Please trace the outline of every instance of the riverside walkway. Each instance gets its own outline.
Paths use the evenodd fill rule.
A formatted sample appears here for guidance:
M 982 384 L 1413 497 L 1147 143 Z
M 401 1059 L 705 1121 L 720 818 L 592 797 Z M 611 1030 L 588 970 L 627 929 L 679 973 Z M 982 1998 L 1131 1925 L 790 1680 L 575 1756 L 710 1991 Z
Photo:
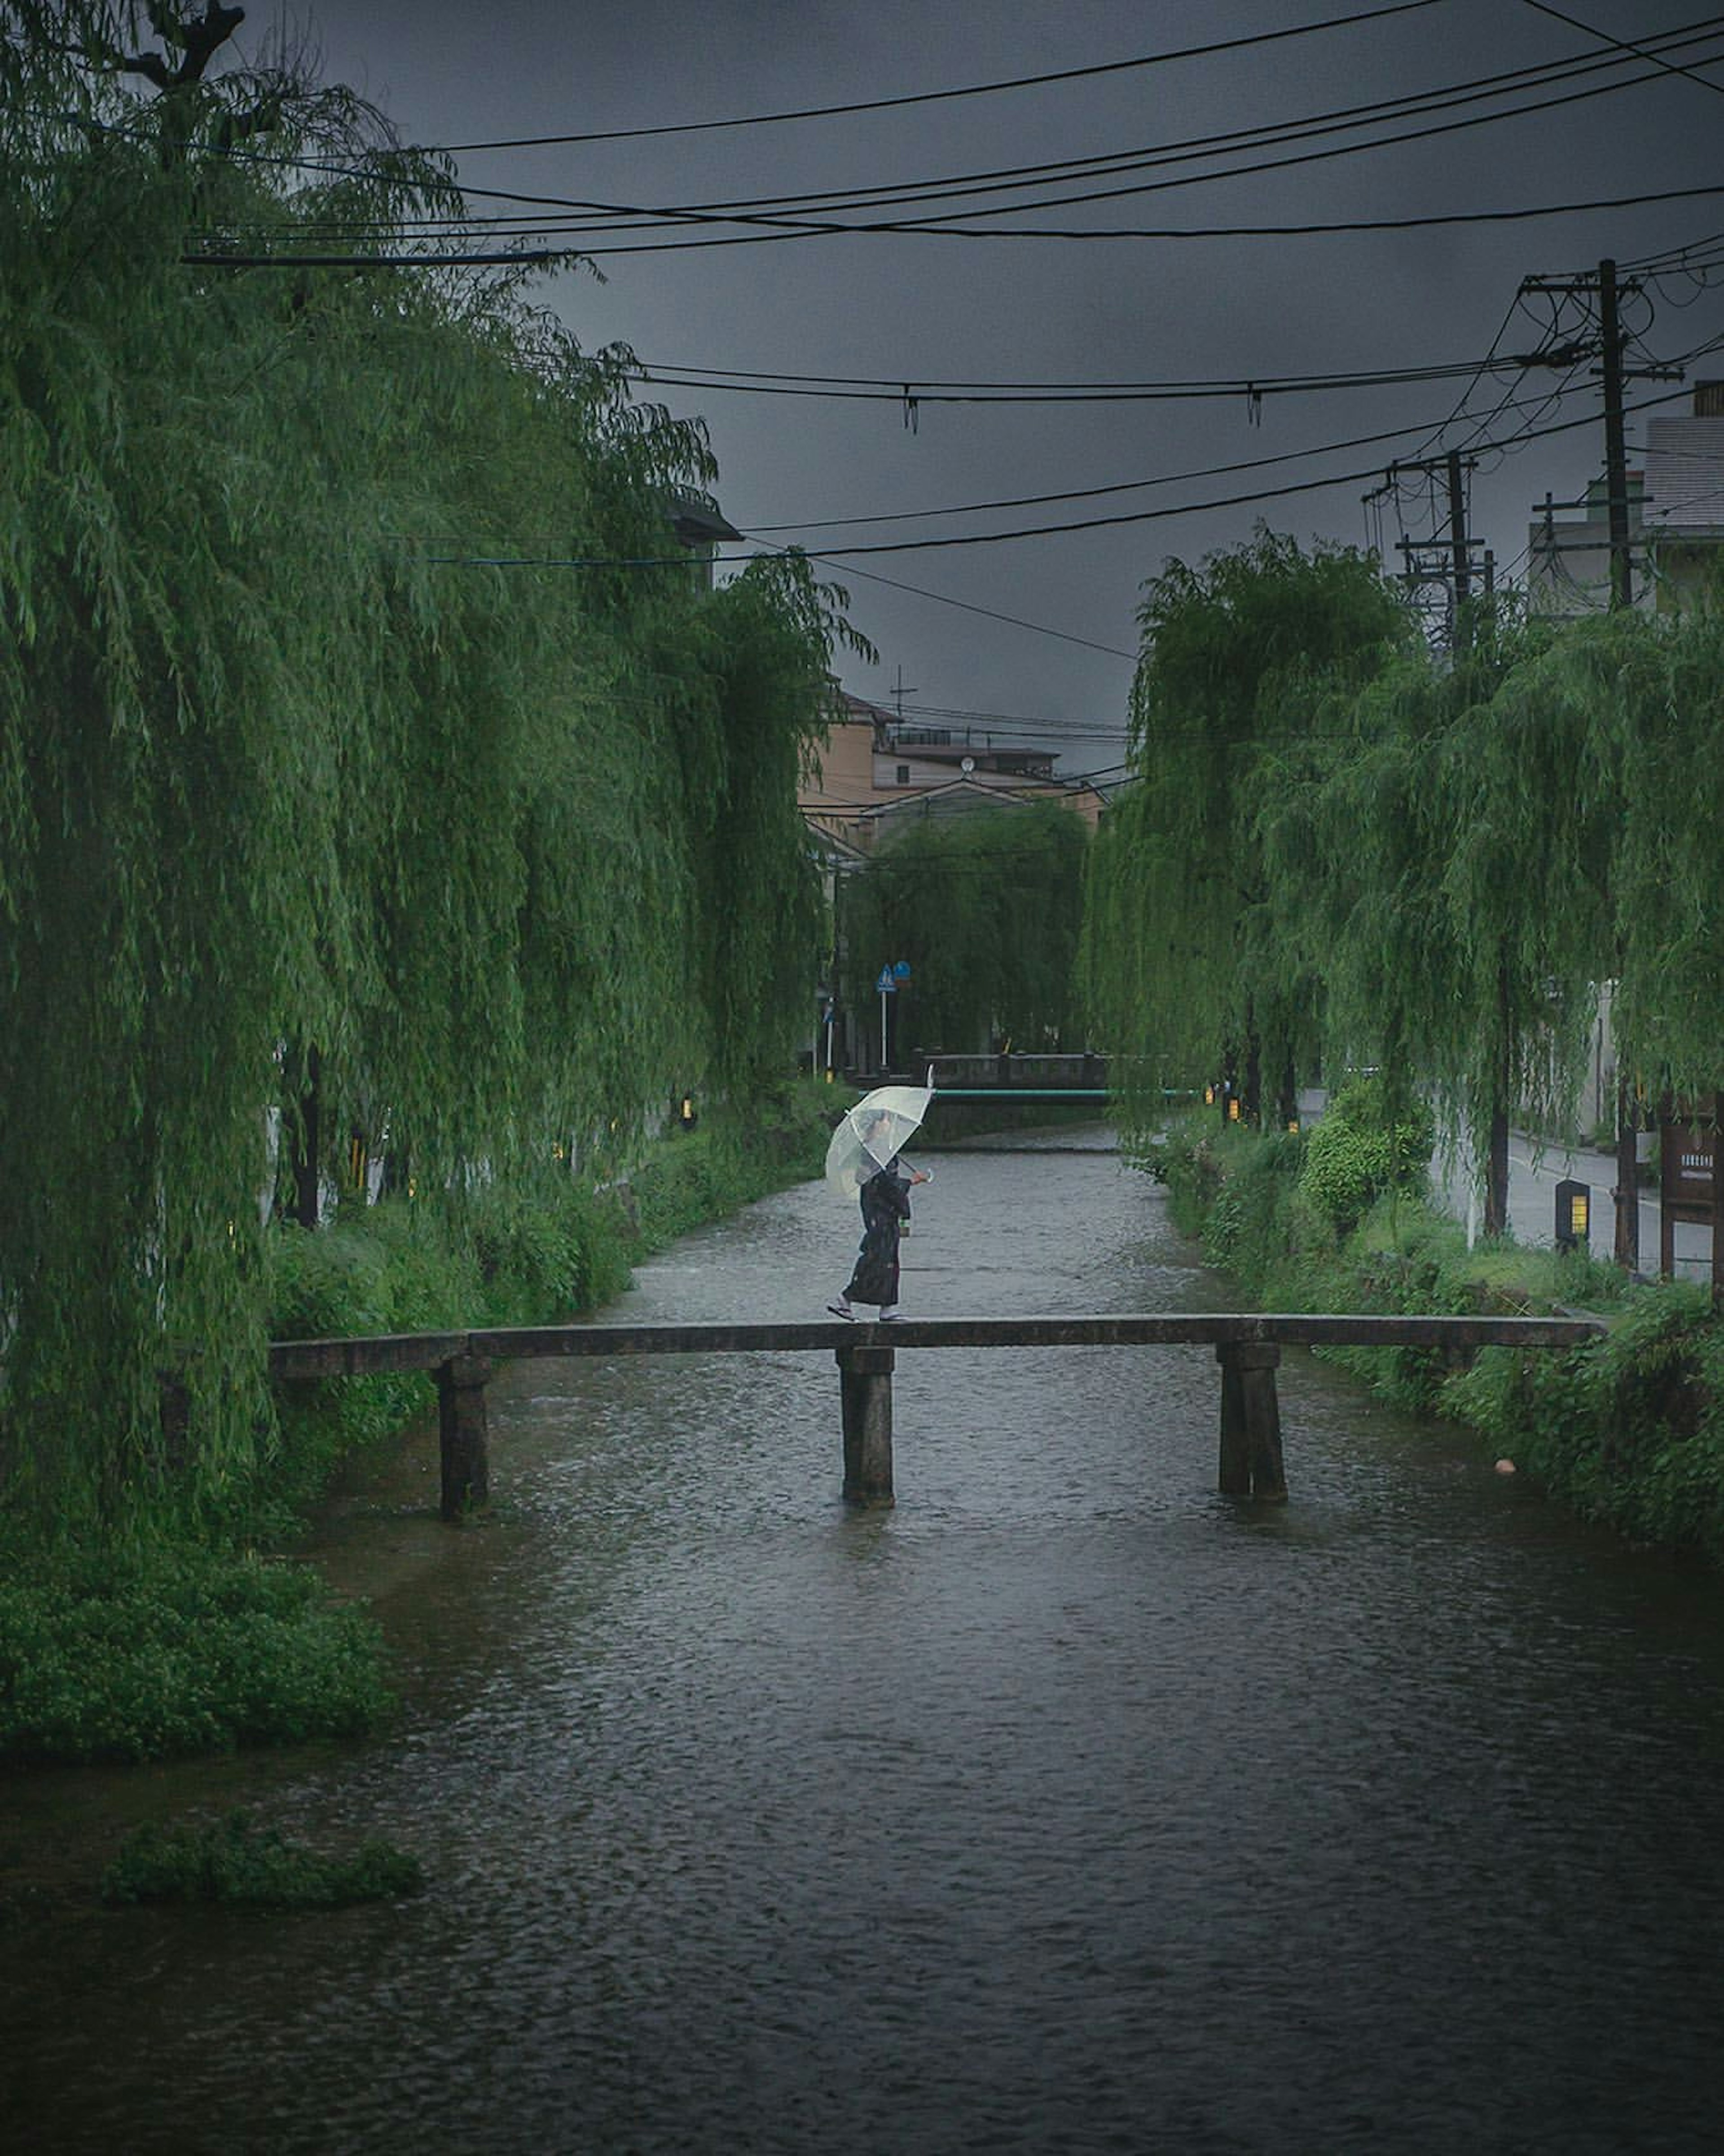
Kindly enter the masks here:
M 570 1325 L 330 1338 L 273 1343 L 269 1353 L 271 1378 L 287 1382 L 414 1371 L 433 1373 L 439 1387 L 442 1516 L 454 1520 L 488 1500 L 490 1479 L 485 1387 L 496 1364 L 510 1361 L 601 1356 L 803 1352 L 833 1353 L 839 1369 L 844 1498 L 859 1505 L 894 1502 L 891 1378 L 899 1351 L 929 1348 L 1213 1346 L 1219 1368 L 1219 1488 L 1224 1494 L 1285 1502 L 1287 1494 L 1275 1373 L 1285 1347 L 1424 1347 L 1460 1361 L 1487 1346 L 1543 1350 L 1571 1348 L 1608 1329 L 1600 1318 L 1456 1317 L 1335 1313 L 1156 1312 L 927 1319 L 850 1323 L 840 1321 Z

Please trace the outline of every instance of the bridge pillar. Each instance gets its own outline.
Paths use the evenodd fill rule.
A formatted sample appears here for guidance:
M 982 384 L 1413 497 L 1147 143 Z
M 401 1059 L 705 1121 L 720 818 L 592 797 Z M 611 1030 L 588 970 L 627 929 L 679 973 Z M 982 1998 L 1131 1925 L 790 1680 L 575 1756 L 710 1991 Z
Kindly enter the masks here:
M 488 1500 L 488 1440 L 485 1388 L 493 1366 L 488 1358 L 464 1354 L 438 1366 L 435 1373 L 439 1394 L 441 1478 L 441 1515 L 445 1521 L 458 1519 L 470 1507 L 484 1505 Z
M 891 1378 L 896 1352 L 889 1347 L 842 1347 L 835 1352 L 839 1371 L 844 1471 L 843 1494 L 847 1502 L 885 1507 L 895 1503 L 893 1482 Z
M 1275 1372 L 1282 1354 L 1278 1344 L 1242 1341 L 1219 1342 L 1215 1352 L 1222 1371 L 1219 1487 L 1224 1495 L 1252 1496 L 1273 1502 L 1287 1501 Z

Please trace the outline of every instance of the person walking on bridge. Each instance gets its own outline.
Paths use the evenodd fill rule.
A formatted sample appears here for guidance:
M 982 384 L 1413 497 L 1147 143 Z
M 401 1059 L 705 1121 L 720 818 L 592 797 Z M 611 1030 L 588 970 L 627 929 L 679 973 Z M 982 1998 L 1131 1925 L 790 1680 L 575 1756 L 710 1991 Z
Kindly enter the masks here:
M 828 1306 L 834 1316 L 854 1321 L 853 1301 L 878 1306 L 881 1322 L 899 1320 L 900 1242 L 904 1228 L 911 1217 L 910 1189 L 931 1179 L 926 1171 L 906 1168 L 895 1154 L 860 1186 L 859 1201 L 864 1231 L 854 1269 L 847 1285 Z

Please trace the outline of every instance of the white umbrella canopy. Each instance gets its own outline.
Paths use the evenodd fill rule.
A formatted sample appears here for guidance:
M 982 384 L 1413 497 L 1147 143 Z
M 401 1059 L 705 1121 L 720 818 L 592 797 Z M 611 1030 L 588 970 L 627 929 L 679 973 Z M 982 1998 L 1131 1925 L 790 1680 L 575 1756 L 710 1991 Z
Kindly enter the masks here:
M 824 1165 L 828 1184 L 844 1195 L 854 1198 L 864 1183 L 890 1162 L 920 1127 L 932 1096 L 932 1087 L 890 1086 L 875 1089 L 855 1104 L 834 1131 Z

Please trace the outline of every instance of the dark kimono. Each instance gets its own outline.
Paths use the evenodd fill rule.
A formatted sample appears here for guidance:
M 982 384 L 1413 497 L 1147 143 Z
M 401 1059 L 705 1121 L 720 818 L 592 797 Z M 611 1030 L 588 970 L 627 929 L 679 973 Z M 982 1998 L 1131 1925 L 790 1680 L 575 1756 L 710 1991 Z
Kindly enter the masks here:
M 844 1293 L 845 1298 L 889 1308 L 897 1304 L 899 1291 L 899 1249 L 902 1223 L 911 1217 L 908 1178 L 901 1173 L 895 1160 L 860 1186 L 859 1199 L 864 1231 L 855 1268 Z

